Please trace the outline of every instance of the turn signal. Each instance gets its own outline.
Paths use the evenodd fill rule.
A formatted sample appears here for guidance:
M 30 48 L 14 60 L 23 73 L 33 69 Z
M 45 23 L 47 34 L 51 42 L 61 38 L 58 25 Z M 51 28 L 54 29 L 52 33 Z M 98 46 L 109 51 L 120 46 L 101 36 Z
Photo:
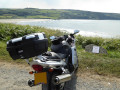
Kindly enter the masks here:
M 32 71 L 30 72 L 29 73 L 29 74 L 33 74 L 33 71 Z
M 51 68 L 50 67 L 49 72 L 53 72 L 53 70 L 55 69 Z

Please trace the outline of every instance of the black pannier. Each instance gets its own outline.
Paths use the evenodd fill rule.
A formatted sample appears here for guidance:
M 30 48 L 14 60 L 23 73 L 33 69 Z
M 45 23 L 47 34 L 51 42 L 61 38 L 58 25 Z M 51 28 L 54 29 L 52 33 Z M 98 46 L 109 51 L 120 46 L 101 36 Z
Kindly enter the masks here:
M 12 58 L 12 59 L 16 60 L 17 59 L 25 59 L 33 57 L 41 54 L 45 52 L 47 52 L 48 48 L 48 40 L 45 35 L 44 33 L 35 33 L 27 35 L 26 35 L 22 37 L 13 39 L 8 41 L 7 44 L 7 50 Z

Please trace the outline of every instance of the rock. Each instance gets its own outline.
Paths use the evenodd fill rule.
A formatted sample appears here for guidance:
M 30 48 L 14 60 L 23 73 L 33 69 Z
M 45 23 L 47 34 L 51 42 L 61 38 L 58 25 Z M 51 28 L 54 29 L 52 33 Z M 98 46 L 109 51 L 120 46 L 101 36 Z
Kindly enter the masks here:
M 85 51 L 94 53 L 98 53 L 107 54 L 107 50 L 99 46 L 92 44 L 88 44 L 90 45 L 85 46 Z

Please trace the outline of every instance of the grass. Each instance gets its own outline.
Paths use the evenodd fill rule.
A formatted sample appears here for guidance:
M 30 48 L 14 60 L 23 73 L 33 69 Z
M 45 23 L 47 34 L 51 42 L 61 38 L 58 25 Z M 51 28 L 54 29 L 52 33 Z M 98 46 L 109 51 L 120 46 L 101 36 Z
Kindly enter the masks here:
M 88 71 L 96 73 L 100 75 L 102 75 L 120 77 L 120 39 L 111 39 L 103 38 L 105 39 L 98 37 L 87 37 L 79 36 L 80 35 L 76 36 L 77 42 L 76 41 L 78 55 L 79 63 L 79 68 L 80 72 L 88 72 Z M 54 30 L 48 29 L 41 27 L 31 26 L 27 25 L 23 26 L 24 25 L 7 24 L 0 23 L 0 60 L 9 62 L 13 62 L 13 60 L 11 58 L 6 50 L 6 44 L 7 40 L 25 35 L 30 33 L 39 32 L 45 32 L 46 36 L 49 38 L 49 37 L 54 35 L 54 36 L 58 35 L 57 36 L 63 35 L 65 33 L 58 31 L 60 30 Z M 107 49 L 108 54 L 107 55 L 103 54 L 95 54 L 87 52 L 84 49 L 85 46 L 89 44 L 93 44 L 101 46 Z M 23 60 L 16 60 L 14 62 L 19 63 L 25 63 L 25 61 Z M 50 42 L 50 38 L 49 41 L 49 47 L 51 43 Z
M 12 60 L 9 55 L 7 51 L 6 50 L 6 43 L 4 42 L 0 42 L 0 59 L 4 60 L 8 60 L 6 61 L 11 60 Z
M 100 54 L 95 54 L 87 52 L 86 53 L 84 49 L 78 49 L 79 66 L 79 68 L 81 72 L 85 72 L 90 71 L 88 72 L 93 72 L 100 75 L 111 76 L 120 77 L 120 66 L 119 68 L 120 64 L 120 55 L 118 56 L 116 57 L 117 56 L 112 57 L 114 56 L 110 57 L 112 56 L 109 54 L 114 53 L 112 52 L 109 53 L 108 51 L 108 55 Z M 118 53 L 120 54 L 120 53 L 120 52 L 116 52 Z M 115 52 L 114 54 L 116 55 Z

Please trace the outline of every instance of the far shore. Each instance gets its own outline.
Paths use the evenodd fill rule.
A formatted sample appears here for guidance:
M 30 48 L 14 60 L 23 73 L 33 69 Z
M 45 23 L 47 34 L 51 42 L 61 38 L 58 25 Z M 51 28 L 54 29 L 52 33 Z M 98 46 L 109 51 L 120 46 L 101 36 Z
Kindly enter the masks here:
M 19 22 L 23 22 L 30 21 L 28 22 L 33 21 L 42 21 L 51 20 L 49 19 L 0 19 L 0 22 L 3 23 L 14 23 Z

